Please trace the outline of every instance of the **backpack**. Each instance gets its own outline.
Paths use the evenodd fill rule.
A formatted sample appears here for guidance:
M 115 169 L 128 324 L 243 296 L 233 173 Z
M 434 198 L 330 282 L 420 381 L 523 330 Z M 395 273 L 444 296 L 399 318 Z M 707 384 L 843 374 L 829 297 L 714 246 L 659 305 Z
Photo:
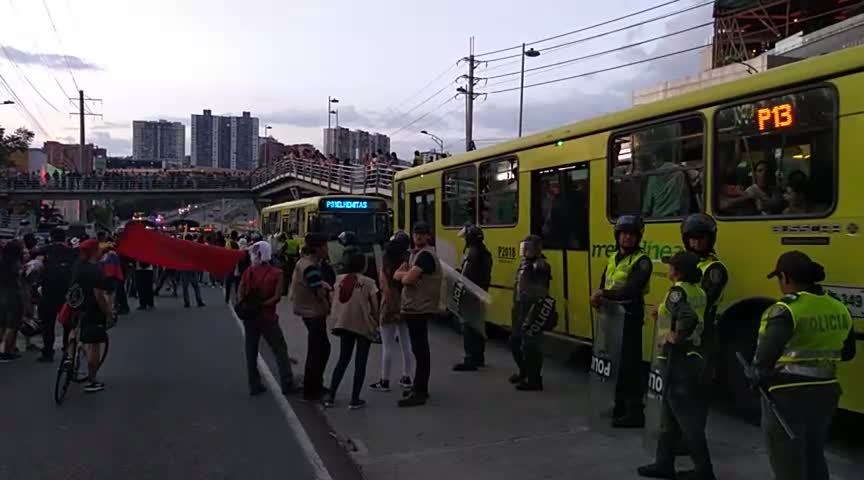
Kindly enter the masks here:
M 60 302 L 71 286 L 72 268 L 75 258 L 74 251 L 68 247 L 55 245 L 48 248 L 46 252 L 41 279 L 43 297 Z

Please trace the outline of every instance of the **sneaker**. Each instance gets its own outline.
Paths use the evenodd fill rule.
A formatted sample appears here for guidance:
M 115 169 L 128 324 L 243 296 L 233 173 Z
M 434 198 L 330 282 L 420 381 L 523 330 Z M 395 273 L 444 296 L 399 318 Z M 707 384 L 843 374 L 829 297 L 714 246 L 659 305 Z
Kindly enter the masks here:
M 413 387 L 412 379 L 408 376 L 402 376 L 399 382 L 400 386 L 406 389 L 409 389 Z
M 249 392 L 250 396 L 256 396 L 264 393 L 267 392 L 267 388 L 260 384 L 255 386 L 250 387 L 250 391 Z
M 367 402 L 365 400 L 359 399 L 357 400 L 352 400 L 349 404 L 348 408 L 351 410 L 355 410 L 360 409 L 365 407 Z
M 524 377 L 523 375 L 519 373 L 515 373 L 510 376 L 508 380 L 509 382 L 510 383 L 515 385 L 520 383 L 524 381 Z
M 379 380 L 379 381 L 369 386 L 370 390 L 378 392 L 389 392 L 390 390 L 389 380 Z
M 398 407 L 411 407 L 425 405 L 428 397 L 425 395 L 419 394 L 412 392 L 412 394 L 405 398 L 398 400 Z
M 199 302 L 197 306 L 200 308 L 200 307 L 204 307 L 206 306 L 203 302 Z
M 677 477 L 673 466 L 662 466 L 655 463 L 638 467 L 637 471 L 638 475 L 643 477 L 664 479 L 675 480 Z
M 456 372 L 478 371 L 478 366 L 472 363 L 463 362 L 453 366 L 452 370 Z
M 335 406 L 335 400 L 334 395 L 330 394 L 325 394 L 323 400 L 323 406 L 326 408 L 331 408 Z
M 188 304 L 184 304 L 184 308 L 190 308 L 190 304 L 186 303 Z
M 90 383 L 89 383 L 83 388 L 84 392 L 89 393 L 93 393 L 101 391 L 105 389 L 105 385 L 103 383 L 97 382 L 92 382 Z
M 521 382 L 515 385 L 515 389 L 521 391 L 543 391 L 543 386 L 542 381 L 536 381 L 534 382 L 526 380 L 522 380 Z

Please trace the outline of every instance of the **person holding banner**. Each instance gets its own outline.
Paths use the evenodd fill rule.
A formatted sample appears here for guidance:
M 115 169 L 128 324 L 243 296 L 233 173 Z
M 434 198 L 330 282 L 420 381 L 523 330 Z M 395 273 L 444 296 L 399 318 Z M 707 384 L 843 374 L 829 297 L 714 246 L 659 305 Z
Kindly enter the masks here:
M 543 363 L 543 353 L 542 349 L 543 329 L 524 328 L 533 322 L 532 314 L 540 303 L 548 297 L 551 278 L 551 269 L 542 252 L 542 238 L 536 235 L 529 235 L 520 243 L 521 263 L 515 280 L 513 304 L 511 315 L 511 334 L 509 345 L 519 372 L 512 374 L 509 380 L 517 390 L 528 391 L 543 391 L 541 371 Z
M 485 345 L 486 341 L 484 308 L 478 308 L 480 303 L 476 301 L 467 301 L 463 298 L 463 312 L 462 325 L 463 343 L 465 354 L 464 360 L 453 367 L 453 371 L 475 371 L 480 367 L 485 366 Z M 465 226 L 459 233 L 460 237 L 464 238 L 465 244 L 460 272 L 468 281 L 472 282 L 487 292 L 491 282 L 492 256 L 484 243 L 484 235 L 482 229 L 475 225 L 471 224 Z

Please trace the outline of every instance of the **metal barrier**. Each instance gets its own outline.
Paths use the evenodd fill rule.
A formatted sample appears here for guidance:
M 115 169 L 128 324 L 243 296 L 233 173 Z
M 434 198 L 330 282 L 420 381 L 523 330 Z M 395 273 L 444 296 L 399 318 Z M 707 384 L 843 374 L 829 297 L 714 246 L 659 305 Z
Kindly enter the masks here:
M 409 167 L 399 165 L 395 166 L 383 165 L 368 166 L 360 165 L 344 165 L 303 160 L 282 160 L 265 170 L 259 170 L 253 173 L 252 183 L 254 184 L 253 190 L 259 191 L 268 187 L 277 185 L 287 179 L 291 179 L 324 188 L 329 191 L 335 191 L 351 194 L 369 194 L 391 196 L 393 176 L 399 171 Z

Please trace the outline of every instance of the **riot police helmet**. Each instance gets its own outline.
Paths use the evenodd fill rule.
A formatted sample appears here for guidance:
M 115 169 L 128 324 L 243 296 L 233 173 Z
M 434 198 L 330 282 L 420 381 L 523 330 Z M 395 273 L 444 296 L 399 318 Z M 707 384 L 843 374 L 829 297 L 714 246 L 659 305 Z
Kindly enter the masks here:
M 637 237 L 637 243 L 641 242 L 644 232 L 644 221 L 640 215 L 620 215 L 617 220 L 614 227 L 614 232 L 617 245 L 620 232 L 634 233 Z
M 520 242 L 520 255 L 526 258 L 537 258 L 542 252 L 542 237 L 535 235 L 528 235 Z
M 339 234 L 337 238 L 340 244 L 345 247 L 350 246 L 357 245 L 357 238 L 356 234 L 352 231 L 344 231 Z
M 690 238 L 703 238 L 707 239 L 708 243 L 706 252 L 696 252 L 699 253 L 705 253 L 713 251 L 716 240 L 718 230 L 716 221 L 711 216 L 701 213 L 697 213 L 688 216 L 681 222 L 681 229 L 682 241 L 686 249 L 691 251 L 690 242 Z
M 466 244 L 474 244 L 482 242 L 484 239 L 484 235 L 483 231 L 479 226 L 472 224 L 467 224 L 459 231 L 458 236 L 465 239 Z

